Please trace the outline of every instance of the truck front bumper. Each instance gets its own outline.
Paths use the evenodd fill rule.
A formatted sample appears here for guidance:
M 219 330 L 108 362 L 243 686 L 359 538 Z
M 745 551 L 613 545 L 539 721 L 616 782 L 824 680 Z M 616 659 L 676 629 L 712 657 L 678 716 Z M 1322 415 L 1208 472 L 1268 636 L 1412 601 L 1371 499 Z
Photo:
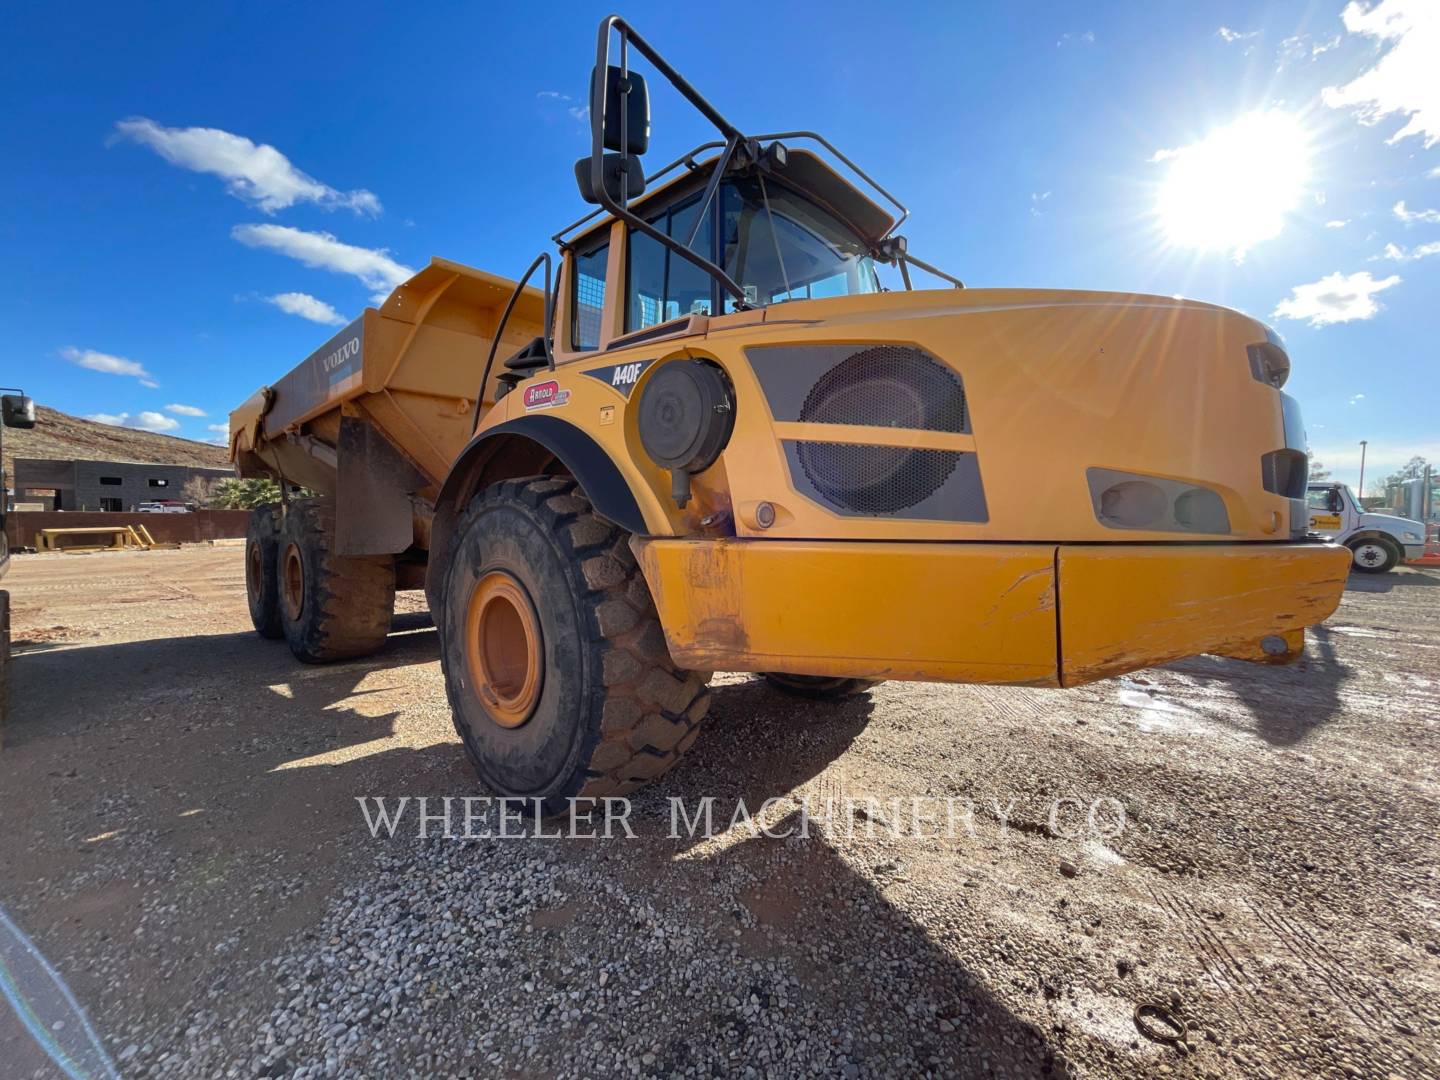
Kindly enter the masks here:
M 1339 545 L 1311 543 L 1184 544 L 1005 544 L 636 539 L 633 545 L 653 594 L 675 663 L 693 670 L 768 671 L 888 679 L 1070 686 L 1206 652 L 1272 662 L 1296 660 L 1303 646 L 1303 628 L 1323 621 L 1337 607 L 1347 577 L 1351 553 Z

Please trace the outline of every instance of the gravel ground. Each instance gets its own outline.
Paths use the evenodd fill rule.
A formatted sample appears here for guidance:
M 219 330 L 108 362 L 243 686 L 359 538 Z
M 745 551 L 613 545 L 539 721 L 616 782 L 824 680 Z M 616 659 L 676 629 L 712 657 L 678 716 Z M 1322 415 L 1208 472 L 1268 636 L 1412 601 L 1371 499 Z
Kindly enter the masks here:
M 1339 612 L 1313 636 L 1300 666 L 1274 670 L 1206 657 L 1069 692 L 893 683 L 839 705 L 796 703 L 745 675 L 717 675 L 711 720 L 683 767 L 637 797 L 611 839 L 513 838 L 419 838 L 414 799 L 480 796 L 449 725 L 434 636 L 419 595 L 402 594 L 390 645 L 370 661 L 307 669 L 247 630 L 239 547 L 16 558 L 9 579 L 17 640 L 14 703 L 0 768 L 0 902 L 65 977 L 123 1076 L 1195 1076 L 1416 1077 L 1440 1075 L 1440 857 L 1436 740 L 1440 703 L 1440 573 L 1410 570 L 1352 582 Z M 61 1076 L 0 1003 L 0 1076 Z M 412 799 L 393 836 L 372 837 L 356 798 Z M 695 814 L 701 796 L 714 797 L 715 836 L 671 835 L 672 798 Z M 1137 1030 L 1135 1007 L 1146 1002 L 1187 1027 L 1183 1041 L 1155 1041 Z M 499 831 L 494 812 L 476 803 L 472 832 Z

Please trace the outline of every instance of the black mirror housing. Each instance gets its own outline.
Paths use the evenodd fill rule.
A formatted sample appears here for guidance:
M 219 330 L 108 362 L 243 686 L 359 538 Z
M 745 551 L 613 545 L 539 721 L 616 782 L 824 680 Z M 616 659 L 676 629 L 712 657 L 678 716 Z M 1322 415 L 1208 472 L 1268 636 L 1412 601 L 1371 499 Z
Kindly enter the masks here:
M 0 419 L 5 427 L 24 429 L 34 428 L 36 424 L 36 414 L 33 400 L 26 395 L 0 395 Z
M 632 71 L 622 77 L 621 69 L 614 65 L 607 65 L 606 112 L 603 123 L 603 145 L 606 150 L 638 155 L 644 154 L 648 149 L 650 129 L 650 116 L 647 86 L 643 77 Z M 592 70 L 590 101 L 595 101 L 596 81 L 599 71 L 598 67 Z M 622 145 L 622 115 L 625 119 L 625 145 Z M 621 91 L 628 80 L 629 94 Z
M 632 200 L 644 194 L 645 182 L 641 164 L 637 158 L 614 153 L 603 154 L 602 165 L 605 191 L 612 201 L 618 202 L 622 200 Z M 600 198 L 592 183 L 592 158 L 588 156 L 577 160 L 575 167 L 576 180 L 582 199 L 591 204 L 600 204 Z

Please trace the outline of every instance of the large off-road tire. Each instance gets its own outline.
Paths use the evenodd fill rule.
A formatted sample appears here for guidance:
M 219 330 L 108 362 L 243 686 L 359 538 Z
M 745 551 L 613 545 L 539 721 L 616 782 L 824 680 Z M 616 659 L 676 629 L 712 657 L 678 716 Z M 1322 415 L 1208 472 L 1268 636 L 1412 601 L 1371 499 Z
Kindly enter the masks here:
M 1384 573 L 1390 571 L 1400 561 L 1402 553 L 1397 545 L 1385 539 L 1376 537 L 1368 537 L 1351 541 L 1347 545 L 1352 553 L 1352 568 L 1360 572 L 1367 573 Z
M 817 700 L 835 700 L 851 697 L 869 690 L 883 681 L 856 678 L 816 676 L 766 672 L 763 677 L 774 687 L 791 695 Z
M 291 500 L 282 526 L 277 567 L 280 617 L 284 635 L 295 657 L 307 663 L 325 663 L 369 655 L 384 645 L 394 608 L 395 566 L 393 555 L 345 556 L 335 554 L 334 506 L 329 499 Z
M 245 538 L 245 574 L 247 601 L 254 630 L 265 639 L 281 639 L 284 635 L 281 619 L 277 571 L 281 524 L 278 506 L 272 504 L 252 510 Z
M 457 730 L 479 778 L 498 796 L 539 801 L 543 815 L 565 811 L 568 800 L 626 795 L 671 769 L 695 740 L 709 705 L 708 674 L 677 669 L 670 658 L 649 590 L 628 544 L 629 534 L 598 514 L 572 478 L 531 477 L 494 484 L 471 502 L 457 523 L 440 622 L 445 683 Z

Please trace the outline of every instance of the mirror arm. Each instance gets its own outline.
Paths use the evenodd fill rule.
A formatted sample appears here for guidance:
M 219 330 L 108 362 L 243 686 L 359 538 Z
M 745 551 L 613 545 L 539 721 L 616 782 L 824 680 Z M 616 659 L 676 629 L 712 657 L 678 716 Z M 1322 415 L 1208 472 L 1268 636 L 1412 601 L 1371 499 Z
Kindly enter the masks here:
M 612 198 L 604 178 L 604 119 L 606 114 L 609 79 L 594 78 L 591 97 L 591 172 L 592 188 L 602 207 L 715 278 L 726 292 L 730 293 L 742 307 L 748 307 L 743 289 L 719 266 L 642 220 L 624 205 L 627 182 L 622 179 L 619 201 Z M 744 140 L 742 133 L 730 123 L 617 14 L 602 20 L 599 29 L 595 70 L 604 73 L 608 68 L 611 30 L 619 30 L 623 50 L 631 45 L 724 135 L 728 142 Z M 638 161 L 627 151 L 622 151 L 619 162 L 623 170 L 638 167 Z

